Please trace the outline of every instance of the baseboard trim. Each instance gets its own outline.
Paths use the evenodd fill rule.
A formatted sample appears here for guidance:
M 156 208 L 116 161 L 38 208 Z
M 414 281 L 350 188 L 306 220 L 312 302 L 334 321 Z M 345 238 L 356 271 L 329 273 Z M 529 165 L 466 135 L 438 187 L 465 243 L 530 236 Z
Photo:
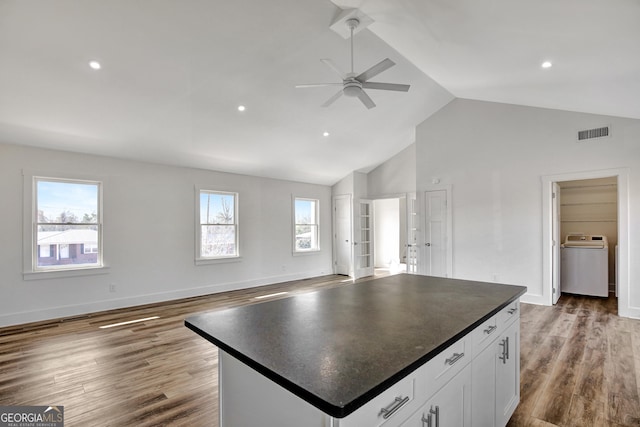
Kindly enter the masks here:
M 103 311 L 137 306 L 205 295 L 235 290 L 245 289 L 295 280 L 299 280 L 326 275 L 326 269 L 316 271 L 268 277 L 243 281 L 214 284 L 204 286 L 129 297 L 90 302 L 82 304 L 62 306 L 0 315 L 0 327 L 4 327 L 80 316 Z

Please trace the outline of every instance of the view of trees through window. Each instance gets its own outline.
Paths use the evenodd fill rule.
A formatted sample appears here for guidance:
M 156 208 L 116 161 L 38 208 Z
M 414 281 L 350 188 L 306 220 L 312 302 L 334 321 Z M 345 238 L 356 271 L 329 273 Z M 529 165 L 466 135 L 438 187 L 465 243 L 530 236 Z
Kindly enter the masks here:
M 295 224 L 294 228 L 295 244 L 294 251 L 299 252 L 317 250 L 319 249 L 318 240 L 318 200 L 308 199 L 296 198 L 294 203 L 295 215 Z
M 36 225 L 35 248 L 36 266 L 42 268 L 55 268 L 67 266 L 74 267 L 81 265 L 99 265 L 100 232 L 99 205 L 100 183 L 41 179 L 36 179 L 35 184 L 36 196 L 35 219 Z
M 201 191 L 199 207 L 200 211 L 200 225 L 201 231 L 200 252 L 200 256 L 204 258 L 210 258 L 238 256 L 237 237 L 236 204 L 237 194 L 233 193 L 220 193 L 208 191 Z

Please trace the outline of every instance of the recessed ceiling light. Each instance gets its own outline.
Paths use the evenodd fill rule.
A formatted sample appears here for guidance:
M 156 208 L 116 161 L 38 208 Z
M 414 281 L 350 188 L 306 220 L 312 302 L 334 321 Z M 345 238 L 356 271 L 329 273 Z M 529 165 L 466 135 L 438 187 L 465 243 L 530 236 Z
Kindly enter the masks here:
M 244 105 L 240 105 L 239 107 L 238 105 L 238 111 L 242 112 L 246 110 L 244 109 L 246 109 Z
M 92 69 L 97 70 L 101 69 L 101 64 L 99 62 L 95 61 L 91 61 L 90 60 L 89 65 Z
M 552 63 L 550 61 L 546 61 L 541 64 L 542 68 L 548 68 L 552 67 Z
M 323 131 L 323 136 L 326 137 L 327 137 L 331 134 L 329 132 L 325 131 L 324 133 Z

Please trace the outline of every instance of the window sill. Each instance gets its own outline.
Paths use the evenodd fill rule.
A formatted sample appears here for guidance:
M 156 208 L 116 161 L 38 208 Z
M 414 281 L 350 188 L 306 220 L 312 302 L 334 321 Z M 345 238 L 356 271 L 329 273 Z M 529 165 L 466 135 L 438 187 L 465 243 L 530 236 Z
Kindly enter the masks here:
M 300 256 L 317 255 L 321 253 L 321 250 L 319 249 L 315 250 L 303 251 L 295 251 L 291 254 L 294 256 Z
M 72 277 L 76 277 L 96 275 L 107 274 L 109 273 L 110 268 L 106 266 L 102 266 L 98 267 L 88 267 L 73 269 L 47 270 L 39 271 L 29 271 L 23 273 L 23 280 L 28 281 L 46 279 L 54 279 Z
M 201 258 L 195 260 L 195 266 L 208 265 L 222 264 L 229 263 L 237 263 L 242 261 L 242 258 L 238 256 L 238 257 L 211 258 Z

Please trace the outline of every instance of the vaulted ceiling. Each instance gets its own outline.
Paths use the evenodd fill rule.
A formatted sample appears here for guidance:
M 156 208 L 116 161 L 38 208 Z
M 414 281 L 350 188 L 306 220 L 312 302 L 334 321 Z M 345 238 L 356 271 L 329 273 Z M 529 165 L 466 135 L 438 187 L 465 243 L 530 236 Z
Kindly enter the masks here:
M 416 126 L 456 97 L 636 118 L 640 118 L 640 5 L 637 0 L 315 0 L 238 0 L 226 2 L 215 0 L 62 0 L 48 1 L 0 0 L 0 142 L 34 146 L 330 185 L 355 170 L 368 171 L 414 142 Z M 350 71 L 349 41 L 329 28 L 344 9 L 357 8 L 374 22 L 354 36 L 356 74 L 388 57 L 397 64 L 371 80 L 412 85 L 408 93 L 366 90 L 377 106 L 368 110 L 355 98 L 342 97 L 328 107 L 320 106 L 338 90 L 334 87 L 295 89 L 296 84 L 341 81 L 334 71 L 319 61 L 330 57 L 340 69 Z M 89 61 L 100 61 L 101 70 L 89 68 Z M 553 63 L 549 69 L 540 67 L 545 60 Z

